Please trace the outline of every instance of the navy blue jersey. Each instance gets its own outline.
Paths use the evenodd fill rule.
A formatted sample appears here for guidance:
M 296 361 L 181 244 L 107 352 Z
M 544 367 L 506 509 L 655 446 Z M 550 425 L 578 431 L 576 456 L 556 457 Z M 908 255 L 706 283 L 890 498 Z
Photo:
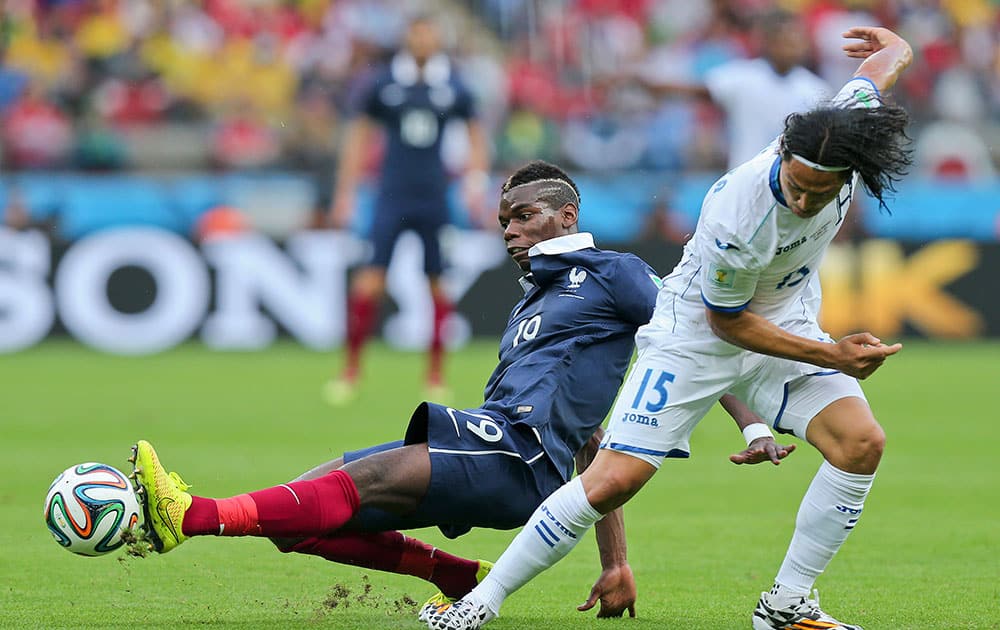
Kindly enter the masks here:
M 446 58 L 439 55 L 429 59 L 421 72 L 411 57 L 402 53 L 394 57 L 390 66 L 378 74 L 363 96 L 361 106 L 363 113 L 382 124 L 386 133 L 386 148 L 380 182 L 380 197 L 395 204 L 428 205 L 432 210 L 443 207 L 448 181 L 441 155 L 441 140 L 445 125 L 451 119 L 469 120 L 475 114 L 472 95 L 452 71 Z
M 531 249 L 531 274 L 521 279 L 527 294 L 514 308 L 500 344 L 499 363 L 485 388 L 483 409 L 497 411 L 516 423 L 521 423 L 534 427 L 545 451 L 567 481 L 573 473 L 573 457 L 603 421 L 614 400 L 631 359 L 636 329 L 650 321 L 660 280 L 646 263 L 634 255 L 595 249 L 591 234 L 580 233 L 544 241 Z

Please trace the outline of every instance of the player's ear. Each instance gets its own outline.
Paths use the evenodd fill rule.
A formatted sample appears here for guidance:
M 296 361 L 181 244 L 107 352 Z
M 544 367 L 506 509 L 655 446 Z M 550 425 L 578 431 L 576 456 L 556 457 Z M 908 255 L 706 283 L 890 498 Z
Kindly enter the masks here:
M 569 228 L 576 224 L 578 219 L 578 209 L 573 203 L 567 203 L 560 208 L 559 212 L 562 228 Z

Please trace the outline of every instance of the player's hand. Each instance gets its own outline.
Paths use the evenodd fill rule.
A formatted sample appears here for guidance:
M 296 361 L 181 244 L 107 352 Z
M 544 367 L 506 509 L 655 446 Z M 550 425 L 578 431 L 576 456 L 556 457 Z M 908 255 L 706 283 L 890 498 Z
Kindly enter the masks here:
M 846 43 L 841 47 L 849 57 L 864 59 L 879 51 L 895 44 L 901 43 L 905 44 L 904 40 L 893 32 L 885 28 L 859 26 L 850 28 L 841 35 L 845 38 L 861 40 Z
M 490 188 L 490 181 L 489 174 L 483 171 L 470 171 L 462 178 L 461 189 L 462 198 L 472 221 L 477 227 L 485 229 L 495 228 L 497 224 L 495 214 L 489 211 L 488 195 Z
M 864 60 L 855 74 L 856 77 L 865 77 L 872 81 L 879 91 L 884 91 L 892 88 L 903 71 L 912 63 L 913 57 L 912 49 L 907 42 L 888 29 L 876 27 L 854 27 L 843 33 L 844 37 L 861 40 L 844 44 L 843 49 L 848 57 Z
M 778 445 L 772 437 L 761 437 L 756 439 L 741 452 L 730 456 L 730 461 L 737 465 L 744 464 L 757 464 L 765 461 L 769 461 L 776 465 L 780 464 L 780 460 L 785 458 L 789 454 L 793 452 L 796 448 L 794 444 L 784 445 Z
M 592 609 L 599 600 L 601 605 L 597 617 L 601 618 L 610 617 L 621 617 L 627 609 L 630 617 L 635 617 L 635 603 L 637 592 L 633 574 L 628 564 L 623 564 L 603 571 L 594 585 L 586 602 L 576 608 L 580 611 L 586 611 Z
M 868 333 L 859 333 L 844 337 L 834 346 L 838 357 L 833 367 L 846 374 L 859 379 L 865 379 L 881 366 L 886 358 L 896 353 L 902 348 L 902 344 L 885 345 L 876 337 Z

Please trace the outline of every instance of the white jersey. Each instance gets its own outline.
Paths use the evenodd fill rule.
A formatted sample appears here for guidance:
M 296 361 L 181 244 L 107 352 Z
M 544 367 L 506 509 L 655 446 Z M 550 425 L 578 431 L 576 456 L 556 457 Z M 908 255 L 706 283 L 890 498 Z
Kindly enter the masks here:
M 666 329 L 673 333 L 681 331 L 704 351 L 716 354 L 739 353 L 741 349 L 721 341 L 711 331 L 704 312 L 706 307 L 716 311 L 733 312 L 747 309 L 796 334 L 812 334 L 820 329 L 816 323 L 819 301 L 818 270 L 828 246 L 842 225 L 849 207 L 858 177 L 850 178 L 832 202 L 811 218 L 797 217 L 785 204 L 778 180 L 780 157 L 776 140 L 755 157 L 718 180 L 706 195 L 695 233 L 686 245 L 681 261 L 664 281 L 651 322 L 638 333 L 642 336 Z M 849 82 L 835 98 L 842 103 L 851 100 L 863 107 L 878 102 L 869 98 L 875 88 L 868 80 L 856 79 Z
M 714 68 L 706 74 L 705 85 L 713 99 L 726 113 L 729 137 L 729 169 L 733 168 L 750 159 L 782 130 L 785 117 L 790 113 L 808 110 L 832 93 L 824 80 L 799 65 L 784 75 L 778 74 L 766 59 L 733 60 Z

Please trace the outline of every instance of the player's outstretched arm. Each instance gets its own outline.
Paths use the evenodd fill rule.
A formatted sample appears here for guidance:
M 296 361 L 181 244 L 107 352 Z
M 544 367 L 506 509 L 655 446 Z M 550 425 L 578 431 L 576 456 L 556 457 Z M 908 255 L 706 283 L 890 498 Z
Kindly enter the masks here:
M 902 348 L 902 344 L 885 345 L 868 332 L 847 336 L 835 344 L 804 338 L 786 331 L 759 315 L 747 310 L 731 313 L 722 312 L 706 309 L 707 317 L 713 332 L 722 340 L 754 352 L 809 363 L 821 367 L 832 368 L 859 379 L 865 379 L 877 370 L 888 357 L 896 353 Z
M 635 603 L 637 591 L 633 573 L 627 561 L 627 550 L 623 514 L 623 509 L 619 507 L 606 515 L 594 525 L 602 568 L 602 572 L 593 586 L 586 601 L 576 608 L 580 611 L 586 611 L 591 609 L 600 601 L 598 617 L 621 617 L 627 609 L 630 617 L 635 617 Z M 575 458 L 578 473 L 582 473 L 590 464 L 596 455 L 605 431 L 599 426 L 594 434 L 581 448 Z
M 731 394 L 726 394 L 720 400 L 720 404 L 734 420 L 748 442 L 748 447 L 739 453 L 730 456 L 730 461 L 736 464 L 754 464 L 769 461 L 776 465 L 789 454 L 795 450 L 795 444 L 781 445 L 777 444 L 765 422 L 740 400 Z
M 908 43 L 896 34 L 886 28 L 858 26 L 851 28 L 842 34 L 844 38 L 857 39 L 844 45 L 843 49 L 849 57 L 865 59 L 854 76 L 867 78 L 873 82 L 881 93 L 892 88 L 901 74 L 912 62 L 912 50 Z

